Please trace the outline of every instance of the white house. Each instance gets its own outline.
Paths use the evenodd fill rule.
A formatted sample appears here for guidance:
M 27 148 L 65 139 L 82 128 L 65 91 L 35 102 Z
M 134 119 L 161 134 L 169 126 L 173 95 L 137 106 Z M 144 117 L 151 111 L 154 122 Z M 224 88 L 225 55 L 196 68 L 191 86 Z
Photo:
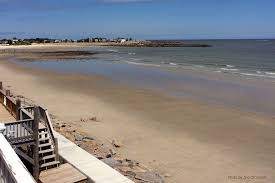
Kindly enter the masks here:
M 123 43 L 127 41 L 126 39 L 122 39 L 121 38 L 120 43 Z

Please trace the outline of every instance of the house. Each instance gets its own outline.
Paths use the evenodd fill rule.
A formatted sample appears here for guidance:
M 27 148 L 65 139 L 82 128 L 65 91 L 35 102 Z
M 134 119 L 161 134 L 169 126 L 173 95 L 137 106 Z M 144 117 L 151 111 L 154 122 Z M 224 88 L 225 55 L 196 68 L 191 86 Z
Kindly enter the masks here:
M 107 38 L 103 38 L 102 37 L 101 42 L 107 42 Z
M 120 38 L 120 43 L 124 43 L 128 40 L 127 39 L 123 39 L 125 38 L 121 39 Z
M 20 41 L 17 39 L 13 39 L 12 42 L 12 44 L 16 44 Z

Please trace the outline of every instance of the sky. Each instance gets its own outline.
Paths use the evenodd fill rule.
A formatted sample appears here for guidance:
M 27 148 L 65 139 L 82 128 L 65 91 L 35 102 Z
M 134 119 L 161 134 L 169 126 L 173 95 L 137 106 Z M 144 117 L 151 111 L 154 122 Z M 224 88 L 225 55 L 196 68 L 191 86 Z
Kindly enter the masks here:
M 62 38 L 70 38 L 75 39 L 87 37 L 105 37 L 109 38 L 118 37 L 131 37 L 135 39 L 224 39 L 275 38 L 275 0 L 0 0 L 0 38 L 6 38 L 16 37 L 20 38 L 39 37 Z

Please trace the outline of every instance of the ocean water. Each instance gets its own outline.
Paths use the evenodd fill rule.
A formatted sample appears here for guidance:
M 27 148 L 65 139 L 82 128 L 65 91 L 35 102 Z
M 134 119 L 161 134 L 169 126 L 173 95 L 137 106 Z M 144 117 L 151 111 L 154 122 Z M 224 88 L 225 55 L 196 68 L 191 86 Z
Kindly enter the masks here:
M 212 45 L 212 47 L 202 48 L 122 48 L 93 47 L 84 49 L 99 52 L 94 59 L 86 60 L 69 60 L 63 61 L 57 60 L 53 60 L 49 62 L 17 62 L 26 66 L 62 72 L 77 73 L 94 74 L 106 76 L 116 82 L 140 88 L 145 88 L 162 92 L 163 94 L 175 97 L 187 97 L 204 102 L 233 107 L 250 112 L 253 112 L 275 116 L 275 40 L 209 40 L 207 41 L 193 41 Z
M 188 67 L 203 67 L 206 69 L 210 69 L 219 72 L 229 72 L 237 74 L 271 78 L 275 78 L 275 40 L 206 40 L 202 41 L 191 41 L 195 42 L 212 45 L 212 47 L 204 48 L 111 48 L 106 50 L 110 52 L 109 54 L 102 55 L 102 60 L 117 61 L 123 61 L 126 63 L 131 64 L 153 66 L 161 66 Z

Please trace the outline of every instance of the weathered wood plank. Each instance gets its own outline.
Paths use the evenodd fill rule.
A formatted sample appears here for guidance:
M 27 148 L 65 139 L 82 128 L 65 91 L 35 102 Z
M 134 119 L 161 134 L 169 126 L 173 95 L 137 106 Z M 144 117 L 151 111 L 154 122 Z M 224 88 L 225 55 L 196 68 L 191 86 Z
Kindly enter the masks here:
M 40 178 L 41 183 L 53 183 L 51 182 L 60 183 L 77 183 L 81 182 L 85 183 L 87 181 L 87 177 L 85 176 L 72 166 L 71 165 L 67 163 L 68 164 L 63 164 L 56 168 L 40 172 Z

